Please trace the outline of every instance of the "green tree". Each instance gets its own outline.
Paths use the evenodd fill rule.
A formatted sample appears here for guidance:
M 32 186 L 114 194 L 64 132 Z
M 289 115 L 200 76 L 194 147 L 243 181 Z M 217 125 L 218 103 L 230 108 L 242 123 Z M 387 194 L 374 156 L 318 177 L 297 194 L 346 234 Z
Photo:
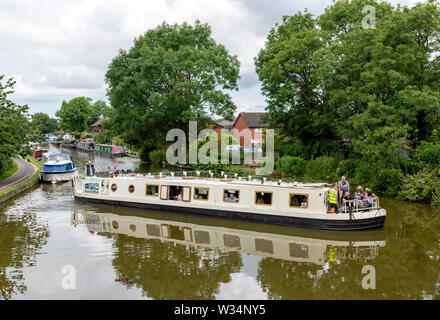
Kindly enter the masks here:
M 56 112 L 56 116 L 60 118 L 60 122 L 61 126 L 65 132 L 72 131 L 78 132 L 82 132 L 89 128 L 91 118 L 93 113 L 93 109 L 91 104 L 92 100 L 91 98 L 83 97 L 78 97 L 70 100 L 69 102 L 63 101 L 60 109 Z
M 32 114 L 32 119 L 31 124 L 32 128 L 36 130 L 39 134 L 46 133 L 50 133 L 56 131 L 58 127 L 58 123 L 56 119 L 48 117 L 50 116 L 44 113 L 40 112 L 33 115 Z
M 8 99 L 8 95 L 12 94 L 14 90 L 15 81 L 11 78 L 7 80 L 3 84 L 4 75 L 0 75 L 0 173 L 2 173 L 11 167 L 11 157 L 18 154 L 25 155 L 27 150 L 24 147 L 28 142 L 27 133 L 31 132 L 27 115 L 28 107 L 26 106 L 21 106 Z
M 227 90 L 236 90 L 239 76 L 239 63 L 237 57 L 230 55 L 224 46 L 216 42 L 211 36 L 211 27 L 197 21 L 193 26 L 186 23 L 171 25 L 164 23 L 135 39 L 133 47 L 127 51 L 121 50 L 111 63 L 106 74 L 106 81 L 109 87 L 108 92 L 112 109 L 110 114 L 111 124 L 118 134 L 122 134 L 125 141 L 140 148 L 144 159 L 148 156 L 148 152 L 165 144 L 166 132 L 173 128 L 186 129 L 188 120 L 197 120 L 201 123 L 206 122 L 209 114 L 230 118 L 236 109 Z

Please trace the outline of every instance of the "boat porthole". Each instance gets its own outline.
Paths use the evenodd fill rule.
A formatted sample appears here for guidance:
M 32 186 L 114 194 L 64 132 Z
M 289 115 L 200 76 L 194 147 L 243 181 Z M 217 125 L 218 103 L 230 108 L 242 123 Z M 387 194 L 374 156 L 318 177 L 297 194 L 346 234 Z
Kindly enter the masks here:
M 132 193 L 136 190 L 135 189 L 134 185 L 130 185 L 128 188 L 128 190 L 131 194 Z
M 112 225 L 114 229 L 118 229 L 119 227 L 119 223 L 116 221 L 114 221 L 113 220 Z
M 117 188 L 117 186 L 114 182 L 111 186 L 111 190 L 114 192 L 116 192 Z
M 136 230 L 136 226 L 133 224 L 132 223 L 129 227 L 132 232 L 135 232 Z

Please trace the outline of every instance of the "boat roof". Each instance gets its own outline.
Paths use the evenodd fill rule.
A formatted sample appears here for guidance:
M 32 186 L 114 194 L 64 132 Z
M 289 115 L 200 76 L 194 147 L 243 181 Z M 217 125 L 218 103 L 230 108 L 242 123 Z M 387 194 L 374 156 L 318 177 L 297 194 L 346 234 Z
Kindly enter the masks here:
M 200 185 L 210 185 L 214 184 L 221 185 L 240 185 L 269 187 L 290 188 L 297 188 L 321 190 L 327 190 L 331 185 L 327 183 L 309 183 L 293 182 L 271 179 L 264 179 L 252 177 L 249 181 L 242 177 L 234 178 L 207 178 L 191 176 L 185 177 L 167 176 L 163 175 L 159 177 L 159 175 L 137 174 L 133 175 L 128 175 L 118 176 L 112 179 L 144 179 L 152 182 L 151 184 L 163 183 L 165 181 L 173 183 L 181 183 L 188 184 L 188 183 Z

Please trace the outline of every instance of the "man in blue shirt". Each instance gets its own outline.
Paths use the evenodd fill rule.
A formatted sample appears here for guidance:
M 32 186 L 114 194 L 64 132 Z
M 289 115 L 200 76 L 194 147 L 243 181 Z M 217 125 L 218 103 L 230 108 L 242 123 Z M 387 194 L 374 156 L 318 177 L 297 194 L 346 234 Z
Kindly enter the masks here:
M 342 180 L 338 182 L 338 189 L 339 203 L 342 205 L 343 200 L 345 196 L 345 195 L 350 193 L 350 185 L 348 181 L 346 181 L 346 177 L 342 175 L 341 179 Z

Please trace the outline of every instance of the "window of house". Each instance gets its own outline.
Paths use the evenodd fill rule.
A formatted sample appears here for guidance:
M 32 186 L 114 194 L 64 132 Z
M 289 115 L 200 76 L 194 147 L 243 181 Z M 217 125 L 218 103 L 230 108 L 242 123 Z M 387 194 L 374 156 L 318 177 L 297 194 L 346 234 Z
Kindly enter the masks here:
M 225 189 L 224 188 L 224 193 L 223 198 L 224 202 L 228 202 L 237 203 L 239 202 L 239 190 Z
M 146 195 L 149 196 L 158 196 L 159 192 L 159 186 L 157 185 L 146 185 Z
M 197 200 L 208 200 L 209 198 L 209 188 L 194 188 L 194 199 Z
M 272 192 L 270 192 L 256 191 L 255 196 L 255 203 L 258 205 L 271 205 L 272 203 Z
M 307 194 L 290 194 L 289 205 L 290 207 L 299 208 L 307 208 L 308 206 L 308 199 L 309 195 Z

